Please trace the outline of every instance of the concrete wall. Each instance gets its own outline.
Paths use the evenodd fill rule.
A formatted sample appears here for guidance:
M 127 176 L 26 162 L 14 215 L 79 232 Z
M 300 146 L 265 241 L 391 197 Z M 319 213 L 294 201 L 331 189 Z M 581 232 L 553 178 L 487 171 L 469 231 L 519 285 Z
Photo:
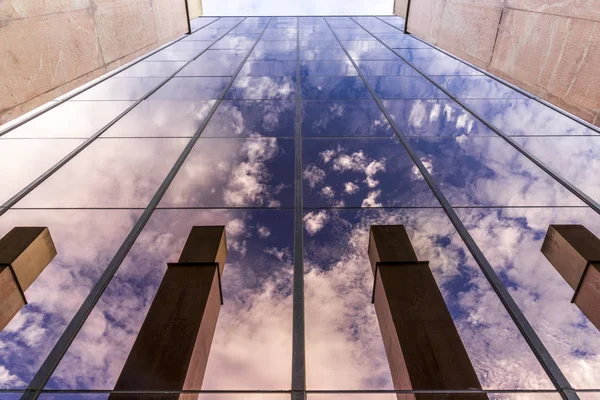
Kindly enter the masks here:
M 188 31 L 184 0 L 0 0 L 0 124 L 6 122 L 123 64 Z
M 200 16 L 203 15 L 202 2 L 202 0 L 187 0 L 189 12 L 189 16 L 191 20 L 192 19 Z
M 406 15 L 406 12 L 408 4 L 408 0 L 394 0 L 394 7 L 393 11 L 394 15 L 398 15 L 404 17 L 405 19 Z
M 594 0 L 412 0 L 408 20 L 408 31 L 529 91 L 566 110 L 600 127 L 600 1 Z

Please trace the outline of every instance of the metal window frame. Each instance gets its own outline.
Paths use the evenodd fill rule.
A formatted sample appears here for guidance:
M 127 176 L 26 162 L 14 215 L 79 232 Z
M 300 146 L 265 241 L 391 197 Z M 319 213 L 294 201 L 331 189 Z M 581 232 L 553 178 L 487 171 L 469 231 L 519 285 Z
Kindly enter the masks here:
M 462 239 L 505 308 L 550 379 L 565 400 L 574 400 L 578 398 L 570 384 L 514 300 L 474 240 L 433 178 L 396 124 L 360 69 L 334 31 L 332 30 L 335 37 L 353 64 L 362 80 L 407 152 L 419 170 L 421 174 L 440 203 L 446 214 Z M 349 18 L 381 43 L 384 44 L 359 23 Z M 420 70 L 409 64 L 421 74 Z
M 111 393 L 120 391 L 108 390 L 44 390 L 44 386 L 58 365 L 139 235 L 152 215 L 165 192 L 203 132 L 273 19 L 279 17 L 296 18 L 297 38 L 296 80 L 295 151 L 294 238 L 292 372 L 292 390 L 201 390 L 161 392 L 166 393 L 257 393 L 271 394 L 290 393 L 292 400 L 305 400 L 307 394 L 436 393 L 558 393 L 553 390 L 474 390 L 454 391 L 383 390 L 306 390 L 304 296 L 303 237 L 302 168 L 302 102 L 300 64 L 300 16 L 268 16 L 269 20 L 210 111 L 181 154 L 97 282 L 25 390 L 0 390 L 0 393 L 23 393 L 22 399 L 36 399 L 41 393 Z M 329 23 L 324 16 L 305 16 L 323 19 L 366 86 L 390 125 L 426 181 L 506 309 L 558 391 L 564 399 L 578 399 L 577 395 L 523 314 L 506 289 L 454 210 L 460 208 L 451 206 L 432 177 L 421 162 L 401 132 Z M 134 107 L 172 79 L 178 72 L 205 52 L 214 44 L 246 20 L 247 16 L 225 16 L 235 18 L 244 18 L 200 53 L 102 128 L 94 135 L 7 202 L 0 207 L 0 215 L 13 208 L 16 203 L 90 144 Z M 334 16 L 347 17 L 381 43 L 496 133 L 579 197 L 587 197 L 569 182 L 558 176 L 522 149 L 502 132 L 488 123 L 380 40 L 351 16 Z M 1 136 L 59 105 L 186 37 L 185 35 L 133 61 L 66 97 L 56 104 L 26 118 L 1 132 Z M 517 91 L 598 132 L 598 128 L 534 97 L 496 77 L 455 57 L 441 49 L 431 46 Z M 376 16 L 365 16 L 378 19 L 402 33 L 400 29 Z M 195 31 L 202 30 L 223 17 L 219 17 Z M 583 206 L 556 206 L 553 208 L 575 208 Z M 587 204 L 600 214 L 598 206 L 594 201 L 595 206 Z M 593 392 L 598 390 L 586 389 L 577 392 Z M 409 207 L 382 207 L 396 209 Z M 202 209 L 208 207 L 190 207 L 194 209 Z M 427 43 L 416 36 L 411 35 L 422 42 Z M 136 393 L 157 393 L 137 391 Z
M 82 304 L 61 335 L 29 384 L 21 400 L 34 400 L 38 398 L 46 384 L 59 364 L 95 306 L 100 299 L 105 290 L 153 213 L 183 164 L 232 85 L 269 24 L 270 20 L 252 47 L 247 53 L 228 83 L 198 129 L 190 140 L 147 206 L 122 244 Z M 229 33 L 243 22 L 245 17 L 222 36 L 215 40 L 213 44 Z M 176 73 L 165 81 L 165 83 L 173 77 Z

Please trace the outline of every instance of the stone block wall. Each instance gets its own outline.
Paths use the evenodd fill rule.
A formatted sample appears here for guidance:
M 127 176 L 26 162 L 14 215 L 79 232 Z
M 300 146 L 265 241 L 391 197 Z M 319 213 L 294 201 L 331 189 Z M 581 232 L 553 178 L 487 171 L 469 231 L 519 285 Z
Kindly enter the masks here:
M 509 81 L 574 114 L 585 120 L 600 126 L 600 1 L 594 0 L 412 0 L 407 23 L 409 32 Z M 398 4 L 404 0 L 395 0 Z
M 21 115 L 185 33 L 188 27 L 184 0 L 2 0 L 0 7 L 0 125 Z

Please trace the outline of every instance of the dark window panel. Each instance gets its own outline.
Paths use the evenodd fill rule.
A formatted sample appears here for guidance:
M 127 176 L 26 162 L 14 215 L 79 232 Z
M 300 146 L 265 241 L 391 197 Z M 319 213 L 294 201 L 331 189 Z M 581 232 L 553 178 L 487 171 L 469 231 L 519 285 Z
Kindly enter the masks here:
M 322 75 L 345 76 L 354 76 L 358 74 L 350 61 L 303 61 L 300 65 L 300 75 Z
M 367 78 L 370 84 L 377 95 L 383 99 L 415 99 L 438 98 L 449 98 L 446 94 L 424 78 L 416 76 L 371 76 Z

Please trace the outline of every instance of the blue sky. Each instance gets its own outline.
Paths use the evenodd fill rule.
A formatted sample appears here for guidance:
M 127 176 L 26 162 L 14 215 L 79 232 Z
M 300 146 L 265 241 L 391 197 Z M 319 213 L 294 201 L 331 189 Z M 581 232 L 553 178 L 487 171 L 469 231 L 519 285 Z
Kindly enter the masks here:
M 393 4 L 393 0 L 316 0 L 291 1 L 271 0 L 232 0 L 228 1 L 214 0 L 203 0 L 203 10 L 205 15 L 324 15 L 388 15 L 392 14 Z

